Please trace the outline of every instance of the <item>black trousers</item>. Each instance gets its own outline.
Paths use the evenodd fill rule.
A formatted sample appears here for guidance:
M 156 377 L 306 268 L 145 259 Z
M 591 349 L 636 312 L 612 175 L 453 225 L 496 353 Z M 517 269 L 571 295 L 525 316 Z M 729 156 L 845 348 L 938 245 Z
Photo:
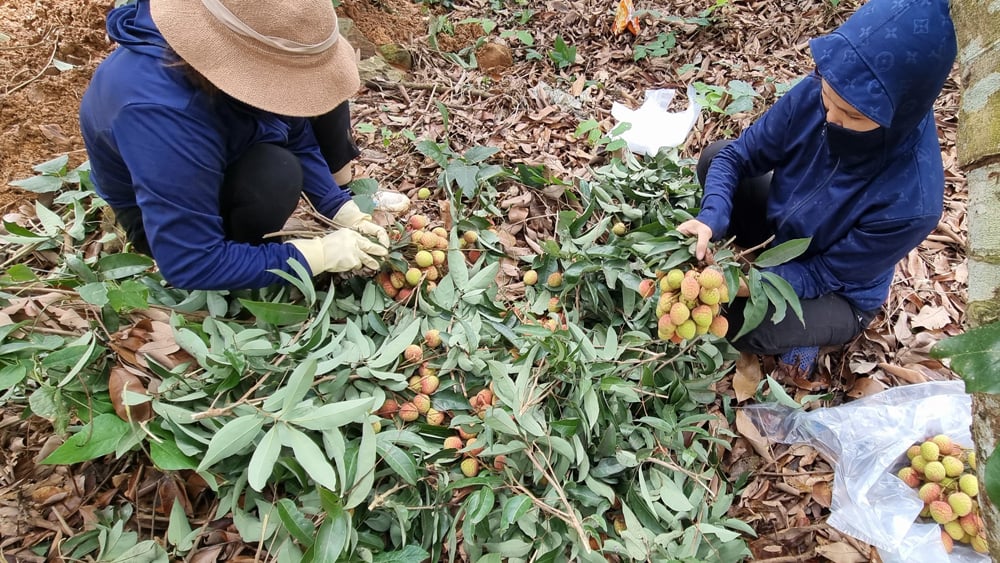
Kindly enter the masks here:
M 747 298 L 738 298 L 728 306 L 726 315 L 729 321 L 728 338 L 739 351 L 764 355 L 778 355 L 797 347 L 827 346 L 847 343 L 859 335 L 879 311 L 859 311 L 845 298 L 837 294 L 827 294 L 814 299 L 800 299 L 803 317 L 801 322 L 789 308 L 783 320 L 776 323 L 770 320 L 775 310 L 770 304 L 764 320 L 760 325 L 737 340 L 731 340 L 742 329 Z M 735 244 L 742 247 L 751 247 L 762 243 L 773 234 L 774 229 L 767 219 L 766 207 L 772 172 L 761 176 L 743 179 L 735 190 L 729 230 L 725 237 L 735 237 Z M 702 151 L 696 169 L 698 179 L 703 187 L 712 158 L 732 140 L 722 140 L 711 144 Z
M 251 147 L 227 168 L 220 191 L 220 210 L 227 240 L 260 245 L 266 234 L 280 230 L 297 206 L 303 187 L 303 169 L 298 157 L 288 150 L 277 145 L 262 143 Z M 328 113 L 311 119 L 315 137 L 331 172 L 337 171 L 361 153 L 352 139 L 349 102 L 345 101 Z M 116 216 L 136 250 L 151 255 L 142 220 L 142 210 L 137 207 L 115 210 Z

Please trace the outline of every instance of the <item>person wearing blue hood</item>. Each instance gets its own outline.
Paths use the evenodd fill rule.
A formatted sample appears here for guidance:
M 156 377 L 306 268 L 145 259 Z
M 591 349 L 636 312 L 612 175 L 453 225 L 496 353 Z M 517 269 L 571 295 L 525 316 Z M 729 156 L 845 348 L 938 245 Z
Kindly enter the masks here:
M 120 45 L 99 65 L 81 101 L 80 122 L 96 191 L 109 204 L 136 250 L 152 255 L 166 281 L 184 289 L 250 289 L 282 282 L 270 269 L 292 273 L 290 258 L 307 265 L 312 274 L 379 268 L 377 258 L 387 255 L 388 234 L 357 206 L 336 180 L 348 181 L 350 161 L 359 154 L 350 136 L 349 98 L 361 87 L 354 49 L 339 33 L 334 5 L 328 0 L 141 0 L 111 10 L 107 20 L 108 35 Z M 304 195 L 318 212 L 330 219 L 336 229 L 322 237 L 277 242 L 265 236 L 281 229 Z
M 936 227 L 943 210 L 944 172 L 932 106 L 952 68 L 958 47 L 947 0 L 868 0 L 834 32 L 809 41 L 816 71 L 805 77 L 734 140 L 715 142 L 702 152 L 696 173 L 705 190 L 697 218 L 679 224 L 678 231 L 697 237 L 696 258 L 707 259 L 709 241 L 733 237 L 737 245 L 746 248 L 812 237 L 806 252 L 793 261 L 770 268 L 793 287 L 802 305 L 803 321 L 791 314 L 774 323 L 769 312 L 763 323 L 732 343 L 739 351 L 778 358 L 778 368 L 801 381 L 813 372 L 819 347 L 848 343 L 863 331 L 886 301 L 896 265 Z M 742 325 L 742 299 L 731 304 L 729 337 L 736 335 Z

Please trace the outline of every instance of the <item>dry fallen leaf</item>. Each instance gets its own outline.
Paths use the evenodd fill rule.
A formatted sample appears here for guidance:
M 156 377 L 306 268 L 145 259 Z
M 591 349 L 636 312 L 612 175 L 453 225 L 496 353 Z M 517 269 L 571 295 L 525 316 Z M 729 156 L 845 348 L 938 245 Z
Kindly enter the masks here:
M 742 352 L 736 363 L 736 372 L 733 378 L 732 386 L 736 394 L 737 401 L 741 402 L 753 397 L 763 376 L 759 363 L 756 355 Z
M 865 563 L 869 559 L 861 553 L 853 546 L 845 542 L 837 542 L 824 545 L 817 546 L 816 552 L 834 563 Z
M 146 390 L 139 378 L 121 366 L 113 366 L 109 376 L 109 393 L 116 413 L 123 420 L 146 421 L 153 417 L 151 406 L 148 402 L 134 405 L 125 404 L 125 391 L 141 394 L 146 394 Z
M 736 431 L 749 441 L 755 451 L 759 455 L 769 462 L 773 463 L 774 459 L 770 450 L 769 441 L 764 438 L 745 412 L 741 408 L 735 412 Z

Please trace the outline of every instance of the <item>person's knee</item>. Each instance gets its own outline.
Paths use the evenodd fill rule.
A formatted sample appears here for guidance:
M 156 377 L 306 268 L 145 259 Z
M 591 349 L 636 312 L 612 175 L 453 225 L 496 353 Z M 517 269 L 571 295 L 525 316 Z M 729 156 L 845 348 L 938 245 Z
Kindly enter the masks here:
M 220 201 L 220 205 L 227 236 L 240 242 L 258 243 L 265 234 L 279 230 L 295 209 L 301 196 L 303 180 L 302 164 L 296 155 L 285 148 L 265 143 L 252 146 L 235 162 L 227 169 Z

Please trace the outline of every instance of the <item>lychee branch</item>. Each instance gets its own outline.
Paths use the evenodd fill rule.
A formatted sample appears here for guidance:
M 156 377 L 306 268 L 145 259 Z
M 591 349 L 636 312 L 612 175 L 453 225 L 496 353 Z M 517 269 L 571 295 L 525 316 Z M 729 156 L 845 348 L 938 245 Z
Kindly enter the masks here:
M 573 511 L 573 506 L 569 501 L 563 489 L 558 483 L 553 473 L 546 470 L 533 454 L 531 449 L 525 449 L 524 452 L 535 468 L 546 478 L 568 510 L 563 519 L 568 524 L 576 531 L 589 554 L 590 549 L 587 536 L 580 522 Z M 546 458 L 546 466 L 551 468 L 548 463 Z M 539 451 L 539 455 L 545 455 Z

